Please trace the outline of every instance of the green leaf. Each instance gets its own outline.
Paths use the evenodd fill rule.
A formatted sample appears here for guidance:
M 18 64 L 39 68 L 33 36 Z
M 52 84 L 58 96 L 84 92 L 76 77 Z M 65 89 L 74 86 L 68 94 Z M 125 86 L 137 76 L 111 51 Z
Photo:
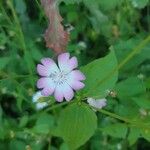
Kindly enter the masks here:
M 62 143 L 59 150 L 69 150 L 68 145 L 66 143 Z
M 132 1 L 132 5 L 136 8 L 142 9 L 143 8 L 148 4 L 149 0 L 130 0 Z
M 71 150 L 72 149 L 76 149 L 80 146 L 84 144 L 94 133 L 97 126 L 97 118 L 94 112 L 88 107 L 83 104 L 81 105 L 75 104 L 73 104 L 69 106 L 61 113 L 58 123 L 58 129 L 57 127 L 58 136 L 62 137 L 66 143 L 67 143 Z
M 132 49 L 142 41 L 144 37 L 142 37 L 144 36 L 139 34 L 139 35 L 136 36 L 128 40 L 119 40 L 114 46 L 115 52 L 117 57 L 118 63 L 118 64 L 122 62 L 131 52 Z M 127 71 L 125 72 L 129 71 L 132 72 L 136 71 L 132 68 L 136 68 L 139 65 L 145 61 L 150 59 L 150 55 L 146 55 L 149 53 L 149 47 L 150 45 L 149 44 L 146 46 L 136 53 L 136 54 L 131 60 L 130 59 L 122 69 L 121 67 L 121 71 Z
M 148 77 L 145 81 L 145 85 L 147 89 L 150 89 L 150 77 Z
M 150 129 L 143 129 L 142 127 L 141 132 L 141 136 L 145 138 L 146 140 L 150 141 Z
M 38 121 L 37 119 L 36 125 L 40 125 L 38 124 L 42 125 L 40 124 L 46 124 L 50 126 L 48 127 L 53 127 L 54 125 L 54 117 L 52 115 L 45 113 L 40 114 L 38 117 Z
M 85 83 L 85 87 L 83 90 L 86 96 L 91 97 L 97 96 L 101 97 L 105 97 L 107 93 L 107 90 L 112 89 L 117 81 L 118 73 L 116 70 L 114 73 L 114 70 L 117 66 L 117 62 L 116 57 L 114 51 L 111 51 L 108 55 L 103 58 L 98 59 L 81 68 L 82 72 L 85 74 L 86 78 Z
M 101 9 L 108 10 L 114 9 L 114 8 L 122 3 L 122 0 L 110 0 L 112 1 L 108 0 L 101 0 L 99 1 Z
M 9 63 L 10 57 L 2 57 L 4 58 L 0 58 L 0 69 L 4 69 L 7 64 Z
M 4 140 L 6 132 L 5 131 L 3 127 L 2 129 L 2 125 L 0 129 L 0 140 Z M 3 124 L 0 124 L 0 126 L 1 125 Z
M 40 124 L 42 125 L 37 125 L 31 130 L 34 132 L 38 134 L 48 134 L 50 131 L 50 129 L 48 125 L 46 124 Z
M 0 80 L 0 89 L 6 91 L 4 92 L 9 92 L 10 93 L 14 92 L 15 88 L 15 87 L 10 79 L 3 79 L 5 80 Z
M 19 125 L 20 128 L 25 127 L 28 122 L 28 118 L 29 119 L 27 115 L 23 116 L 20 120 Z
M 24 60 L 25 62 L 24 63 L 26 64 L 26 68 L 30 74 L 30 75 L 34 74 L 35 70 L 35 65 L 33 59 L 31 55 L 31 52 L 29 51 L 25 51 Z M 32 78 L 30 78 L 30 81 L 32 85 L 32 87 L 34 87 L 34 83 L 35 84 Z
M 147 99 L 149 98 L 143 97 L 139 96 L 141 97 L 136 97 L 132 98 L 137 105 L 142 108 L 146 109 L 150 109 L 150 100 Z
M 32 74 L 35 69 L 35 65 L 32 57 L 30 52 L 29 51 L 25 51 L 24 59 L 27 66 L 27 68 L 30 72 L 30 74 L 31 72 Z
M 8 146 L 7 142 L 1 141 L 0 142 L 0 149 L 3 150 L 8 149 L 8 147 L 7 144 Z
M 137 140 L 140 136 L 140 133 L 138 128 L 130 128 L 130 131 L 127 139 L 128 139 L 130 145 L 133 145 Z
M 5 32 L 1 32 L 3 33 L 0 33 L 0 50 L 2 47 L 2 49 L 6 47 L 4 45 L 7 43 L 8 39 L 7 34 L 6 36 Z M 0 17 L 1 20 L 2 18 L 1 19 L 2 15 L 4 17 L 2 14 Z
M 101 12 L 98 8 L 89 8 L 90 12 L 91 12 L 92 16 L 89 18 L 93 26 L 96 31 L 101 33 L 105 35 L 107 30 L 108 31 L 110 31 L 106 33 L 110 34 L 112 26 L 111 27 L 111 23 L 108 17 L 109 16 L 107 16 Z
M 131 77 L 118 83 L 115 88 L 117 92 L 117 96 L 121 99 L 127 99 L 127 97 L 130 97 L 135 96 L 141 94 L 143 94 L 146 90 L 144 86 L 144 85 L 141 80 L 136 77 Z
M 30 145 L 32 149 L 31 150 L 43 150 L 43 149 L 46 149 L 44 147 L 45 146 L 45 142 L 42 141 L 39 141 L 37 142 L 36 140 L 32 141 L 32 143 L 30 143 Z M 29 149 L 30 150 L 30 149 Z
M 0 107 L 0 126 L 2 122 L 3 111 L 1 105 Z
M 127 126 L 125 124 L 117 123 L 115 124 L 109 125 L 103 128 L 102 129 L 102 130 L 104 133 L 116 138 L 125 138 L 127 133 Z
M 54 125 L 54 117 L 49 114 L 45 113 L 43 113 L 38 116 L 38 120 L 36 121 L 36 125 L 34 126 L 33 131 L 40 134 L 47 134 L 52 132 Z
M 34 60 L 39 61 L 43 56 L 39 50 L 40 49 L 35 49 L 35 48 L 34 46 L 32 50 L 31 48 L 31 53 Z
M 25 0 L 19 0 L 21 1 L 15 0 L 15 8 L 17 12 L 17 13 L 22 14 L 24 14 L 26 10 L 26 5 L 24 1 Z
M 9 149 L 10 150 L 24 150 L 26 148 L 26 144 L 20 140 L 15 140 L 15 139 L 11 141 L 10 140 Z
M 130 127 L 129 137 L 128 135 L 129 144 L 132 145 L 136 142 L 138 138 L 142 137 L 149 141 L 150 141 L 150 129 L 149 128 L 145 128 L 141 127 L 142 128 L 133 127 L 131 129 Z

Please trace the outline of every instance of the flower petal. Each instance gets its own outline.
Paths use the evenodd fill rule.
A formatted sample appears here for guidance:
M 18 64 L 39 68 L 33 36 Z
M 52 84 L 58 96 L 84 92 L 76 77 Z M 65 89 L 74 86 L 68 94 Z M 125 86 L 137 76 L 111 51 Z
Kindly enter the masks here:
M 70 78 L 68 79 L 77 80 L 81 80 L 79 81 L 84 80 L 87 78 L 85 76 L 81 71 L 77 70 L 73 70 L 73 71 L 69 73 L 68 77 Z
M 42 87 L 43 89 L 41 92 L 42 95 L 44 96 L 48 96 L 52 94 L 53 93 L 56 86 L 53 81 L 49 78 L 43 77 L 44 78 L 40 78 L 37 82 L 37 87 L 41 89 Z
M 74 90 L 78 90 L 82 89 L 85 85 L 81 82 L 79 81 L 84 80 L 85 80 L 85 76 L 83 74 L 83 72 L 82 74 L 79 70 L 76 70 L 72 71 L 72 72 L 68 74 L 67 78 L 67 82 Z
M 49 76 L 50 73 L 49 73 L 48 69 L 44 66 L 40 64 L 38 64 L 37 67 L 37 71 L 39 75 L 47 77 L 45 76 Z
M 55 91 L 54 95 L 57 101 L 61 102 L 62 100 L 63 102 L 63 97 L 67 100 L 65 101 L 69 101 L 73 98 L 74 94 L 74 93 L 71 87 L 66 83 L 63 84 L 59 85 L 57 85 L 56 89 L 55 87 Z
M 61 102 L 63 101 L 63 93 L 60 87 L 58 85 L 55 89 L 54 95 L 56 100 L 56 101 Z
M 83 88 L 84 88 L 85 85 L 83 85 L 85 84 L 79 81 L 75 81 L 71 83 L 68 84 L 75 90 L 79 90 Z
M 78 67 L 78 62 L 76 57 L 72 57 L 69 61 L 69 65 L 68 63 L 69 66 L 68 66 L 70 70 L 70 71 Z
M 71 57 L 73 58 L 69 59 L 70 55 L 69 53 L 64 53 L 58 56 L 58 64 L 61 71 L 69 72 L 76 68 L 78 66 L 78 62 L 76 57 Z
M 39 75 L 44 76 L 45 76 L 45 77 L 50 75 L 50 74 L 54 72 L 58 72 L 59 70 L 59 69 L 56 64 L 52 59 L 48 58 L 43 58 L 41 61 L 42 64 L 38 64 L 37 67 L 37 71 Z
M 53 94 L 54 90 L 54 88 L 49 87 L 45 87 L 41 92 L 42 95 L 45 96 L 49 96 Z
M 60 54 L 58 57 L 58 64 L 60 68 L 60 69 L 64 69 L 62 68 L 68 63 L 70 55 L 69 53 L 62 53 L 64 54 Z
M 63 88 L 63 93 L 66 100 L 66 101 L 70 101 L 74 96 L 74 93 L 71 87 L 66 83 L 64 83 Z
M 44 58 L 42 59 L 41 60 L 42 64 L 48 69 L 50 73 L 52 72 L 56 72 L 54 71 L 58 72 L 59 71 L 58 67 L 54 61 L 55 60 L 53 60 L 49 58 Z
M 51 82 L 51 79 L 46 77 L 44 77 L 40 78 L 37 82 L 37 87 L 40 89 L 48 86 L 48 83 Z
M 76 60 L 72 59 L 71 61 L 69 60 L 70 54 L 68 53 L 64 53 L 58 56 L 58 63 L 60 70 L 66 73 L 69 73 L 72 69 L 73 67 L 74 69 L 75 64 L 74 66 L 74 61 Z

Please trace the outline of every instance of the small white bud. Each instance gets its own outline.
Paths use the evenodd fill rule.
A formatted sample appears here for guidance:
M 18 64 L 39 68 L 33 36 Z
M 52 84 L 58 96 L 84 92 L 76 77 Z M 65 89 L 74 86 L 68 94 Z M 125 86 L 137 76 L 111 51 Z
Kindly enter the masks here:
M 89 105 L 98 109 L 101 109 L 107 105 L 107 101 L 104 97 L 103 99 L 98 99 L 96 100 L 92 98 L 88 98 L 87 101 Z
M 32 98 L 33 103 L 36 103 L 36 106 L 37 110 L 40 110 L 46 107 L 47 105 L 48 107 L 48 103 L 46 102 L 40 101 L 40 98 L 44 97 L 41 93 L 41 91 L 39 91 L 35 93 Z

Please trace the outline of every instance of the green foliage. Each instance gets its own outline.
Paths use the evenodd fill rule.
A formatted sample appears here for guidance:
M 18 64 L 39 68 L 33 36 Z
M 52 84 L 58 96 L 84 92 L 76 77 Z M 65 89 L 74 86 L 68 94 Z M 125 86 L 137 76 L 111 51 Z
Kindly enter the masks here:
M 9 62 L 10 58 L 8 57 L 4 57 L 0 59 L 0 69 L 2 69 L 6 67 L 6 66 Z
M 19 1 L 15 0 L 15 6 L 16 12 L 23 15 L 26 11 L 26 6 L 24 1 Z
M 141 80 L 136 77 L 131 77 L 118 83 L 115 88 L 116 88 L 117 93 L 119 98 L 124 100 L 131 97 L 137 96 L 146 92 L 146 90 Z
M 133 6 L 137 8 L 141 8 L 139 9 L 143 8 L 148 4 L 149 0 L 131 0 Z
M 149 137 L 150 129 L 137 128 L 133 127 L 129 130 L 131 130 L 129 134 L 128 139 L 131 145 L 134 144 L 139 137 L 142 137 L 148 140 L 149 142 L 150 140 L 150 135 Z
M 118 124 L 114 124 L 104 127 L 102 130 L 104 133 L 113 137 L 120 138 L 125 138 L 127 133 L 127 126 L 125 124 L 117 123 Z
M 97 118 L 95 114 L 91 109 L 84 105 L 74 104 L 73 104 L 69 106 L 62 112 L 58 121 L 58 135 L 62 137 L 67 144 L 69 145 L 70 149 L 75 149 L 84 144 L 94 133 L 97 126 Z
M 33 129 L 33 132 L 41 134 L 45 134 L 52 133 L 53 127 L 54 129 L 54 122 L 55 124 L 54 119 L 54 117 L 48 114 L 44 113 L 43 113 L 41 114 L 40 114 Z
M 135 143 L 140 136 L 139 129 L 135 128 L 130 128 L 130 132 L 128 136 L 129 144 L 132 145 Z
M 126 150 L 136 150 L 134 149 L 146 150 L 150 149 L 150 66 L 150 57 L 149 53 L 150 45 L 150 0 L 58 0 L 59 4 L 60 13 L 63 19 L 62 24 L 67 30 L 74 29 L 70 31 L 70 40 L 67 47 L 67 51 L 71 53 L 71 56 L 77 56 L 79 63 L 79 67 L 86 77 L 84 89 L 76 93 L 72 102 L 60 103 L 56 103 L 55 99 L 50 97 L 39 99 L 48 102 L 47 108 L 38 111 L 32 101 L 32 97 L 38 89 L 36 89 L 37 74 L 36 67 L 42 57 L 50 57 L 55 59 L 53 51 L 46 48 L 43 36 L 45 30 L 48 23 L 46 19 L 45 14 L 39 0 L 32 1 L 26 0 L 8 0 L 6 1 L 0 1 L 0 150 L 60 150 L 68 150 L 72 149 L 93 150 L 115 150 L 119 149 Z M 107 98 L 107 106 L 103 109 L 95 112 L 88 106 L 86 101 L 88 97 L 92 97 L 96 99 Z
M 22 128 L 26 126 L 28 122 L 29 117 L 26 115 L 27 116 L 23 116 L 20 120 L 19 127 Z
M 129 54 L 135 45 L 136 45 L 140 42 L 143 37 L 143 35 L 139 35 L 133 38 L 131 38 L 127 40 L 121 40 L 116 43 L 114 47 L 119 64 L 128 54 L 129 56 Z M 149 59 L 150 59 L 150 57 L 148 54 L 147 56 L 149 49 L 149 44 L 142 49 L 140 49 L 132 59 L 133 60 L 128 61 L 127 65 L 126 65 L 120 70 L 125 71 L 131 71 L 131 73 L 134 67 L 136 70 L 136 67 L 145 61 Z
M 15 149 L 16 150 L 25 149 L 26 146 L 24 142 L 17 140 L 12 140 L 10 143 L 9 148 L 10 150 L 14 150 Z
M 110 0 L 101 1 L 99 0 L 100 7 L 105 10 L 110 10 L 116 8 L 118 6 L 122 3 L 122 0 L 116 0 L 108 1 Z
M 139 96 L 141 97 L 134 97 L 133 100 L 139 107 L 146 109 L 150 109 L 150 100 L 149 102 L 148 97 L 144 96 Z
M 85 87 L 83 91 L 84 92 L 86 96 L 93 97 L 100 97 L 102 98 L 106 96 L 107 94 L 107 90 L 111 90 L 115 84 L 117 80 L 117 71 L 115 70 L 117 67 L 117 61 L 115 55 L 115 54 L 112 50 L 108 55 L 103 58 L 98 59 L 81 68 L 86 77 L 85 83 Z

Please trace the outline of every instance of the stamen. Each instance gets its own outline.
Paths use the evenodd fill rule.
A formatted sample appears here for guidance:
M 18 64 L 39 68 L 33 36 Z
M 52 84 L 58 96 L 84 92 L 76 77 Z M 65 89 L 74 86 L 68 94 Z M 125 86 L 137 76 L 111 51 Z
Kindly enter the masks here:
M 51 78 L 51 79 L 55 84 L 59 84 L 60 85 L 65 83 L 67 79 L 67 74 L 65 72 L 61 71 L 59 72 L 55 72 L 50 74 L 49 78 Z

